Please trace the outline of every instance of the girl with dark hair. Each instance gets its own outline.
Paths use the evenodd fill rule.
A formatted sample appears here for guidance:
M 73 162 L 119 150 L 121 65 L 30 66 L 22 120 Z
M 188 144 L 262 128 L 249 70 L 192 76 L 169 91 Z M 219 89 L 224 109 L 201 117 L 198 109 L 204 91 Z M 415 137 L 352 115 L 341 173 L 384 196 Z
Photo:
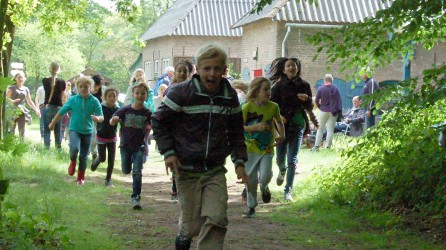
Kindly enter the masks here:
M 49 128 L 49 125 L 59 111 L 62 106 L 62 99 L 64 92 L 66 88 L 66 84 L 64 80 L 57 78 L 57 76 L 60 71 L 60 65 L 56 62 L 52 62 L 50 65 L 49 70 L 51 74 L 51 77 L 43 78 L 42 80 L 45 92 L 45 99 L 43 107 L 44 125 L 44 144 L 46 148 L 50 147 L 51 136 L 51 132 Z M 61 148 L 61 121 L 54 124 L 54 130 L 55 144 L 56 148 Z
M 11 86 L 9 86 L 6 92 L 6 96 L 7 100 L 11 102 L 14 106 L 13 124 L 10 132 L 14 134 L 16 125 L 18 126 L 19 135 L 21 139 L 24 139 L 25 127 L 25 122 L 27 121 L 31 122 L 31 114 L 30 116 L 29 111 L 25 106 L 25 99 L 28 104 L 36 113 L 40 117 L 41 115 L 38 107 L 34 103 L 31 98 L 29 89 L 24 85 L 25 80 L 26 80 L 24 72 L 18 72 L 13 79 L 15 83 Z
M 282 120 L 285 126 L 285 134 L 286 138 L 282 144 L 277 146 L 276 162 L 279 168 L 280 172 L 277 178 L 277 185 L 279 186 L 283 184 L 286 174 L 286 183 L 284 191 L 284 200 L 293 202 L 292 191 L 295 173 L 295 167 L 298 161 L 297 157 L 302 141 L 303 135 L 309 133 L 309 120 L 307 116 L 306 111 L 312 116 L 312 120 L 316 127 L 318 126 L 317 121 L 312 111 L 313 105 L 311 88 L 309 83 L 301 79 L 301 62 L 296 58 L 289 58 L 284 57 L 275 59 L 272 63 L 270 72 L 273 85 L 271 92 L 271 100 L 279 105 Z

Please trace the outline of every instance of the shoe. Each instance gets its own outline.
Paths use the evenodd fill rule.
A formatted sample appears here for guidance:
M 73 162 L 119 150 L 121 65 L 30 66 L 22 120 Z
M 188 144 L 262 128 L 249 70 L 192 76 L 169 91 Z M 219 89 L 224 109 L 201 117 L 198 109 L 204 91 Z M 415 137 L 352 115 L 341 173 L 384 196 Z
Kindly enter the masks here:
M 262 192 L 261 197 L 262 197 L 262 201 L 265 203 L 270 203 L 271 199 L 271 193 L 268 186 L 266 186 Z
M 94 172 L 97 168 L 100 163 L 97 159 L 96 157 L 95 159 L 93 159 L 90 169 Z
M 285 201 L 291 202 L 295 200 L 293 198 L 291 192 L 292 191 L 289 191 L 284 193 L 284 197 Z
M 242 202 L 245 206 L 247 203 L 247 195 L 246 188 L 244 188 L 241 195 L 242 199 Z
M 105 186 L 108 187 L 115 187 L 111 181 L 112 180 L 105 180 Z
M 255 215 L 255 208 L 251 208 L 247 207 L 246 208 L 243 215 L 244 218 L 253 218 Z
M 97 154 L 93 154 L 92 157 L 93 160 L 97 158 L 98 155 Z
M 170 191 L 172 192 L 170 192 L 171 196 L 171 200 L 174 201 L 178 201 L 177 192 Z
M 72 176 L 75 174 L 76 170 L 76 161 L 71 161 L 69 165 L 68 172 L 69 175 Z
M 85 180 L 85 171 L 78 171 L 77 181 L 77 185 L 79 186 L 83 186 L 85 183 L 84 178 Z
M 281 186 L 283 184 L 284 180 L 284 179 L 286 172 L 280 172 L 278 176 L 277 177 L 276 182 L 277 186 Z
M 319 151 L 319 147 L 318 146 L 315 146 L 309 150 L 313 152 L 318 152 Z
M 140 197 L 139 195 L 135 197 L 132 197 L 132 205 L 133 209 L 137 210 L 141 209 L 140 201 Z

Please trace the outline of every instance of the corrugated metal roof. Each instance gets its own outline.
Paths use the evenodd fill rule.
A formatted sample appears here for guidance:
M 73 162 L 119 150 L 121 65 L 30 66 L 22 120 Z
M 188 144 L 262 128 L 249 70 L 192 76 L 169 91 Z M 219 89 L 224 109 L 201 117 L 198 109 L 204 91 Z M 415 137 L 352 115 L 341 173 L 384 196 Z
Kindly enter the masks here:
M 231 29 L 230 27 L 255 5 L 256 0 L 178 0 L 140 37 L 144 41 L 164 36 L 215 36 L 238 37 L 242 35 L 242 28 Z
M 265 6 L 261 13 L 251 15 L 248 13 L 231 27 L 238 28 L 242 26 L 256 21 L 262 19 L 269 18 L 273 21 L 283 21 L 301 23 L 312 23 L 335 24 L 355 23 L 362 21 L 367 17 L 375 15 L 377 11 L 391 7 L 392 0 L 387 1 L 384 3 L 380 0 L 318 0 L 317 6 L 315 3 L 311 4 L 307 1 L 301 0 L 297 3 L 293 0 L 276 0 L 271 5 Z

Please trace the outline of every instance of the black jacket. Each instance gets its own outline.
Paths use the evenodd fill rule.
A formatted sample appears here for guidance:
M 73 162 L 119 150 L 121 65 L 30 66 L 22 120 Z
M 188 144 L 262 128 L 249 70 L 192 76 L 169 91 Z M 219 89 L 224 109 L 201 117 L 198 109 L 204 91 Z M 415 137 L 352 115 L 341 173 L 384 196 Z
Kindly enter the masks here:
M 200 78 L 195 74 L 192 80 L 174 85 L 169 91 L 163 100 L 162 104 L 152 116 L 152 127 L 159 150 L 165 158 L 176 154 L 179 159 L 181 171 L 194 172 L 203 172 L 215 167 L 224 166 L 226 157 L 232 153 L 232 160 L 237 165 L 243 165 L 247 158 L 247 153 L 244 138 L 243 118 L 236 91 L 232 88 L 227 80 L 222 78 L 221 89 L 214 97 L 205 93 L 200 84 Z

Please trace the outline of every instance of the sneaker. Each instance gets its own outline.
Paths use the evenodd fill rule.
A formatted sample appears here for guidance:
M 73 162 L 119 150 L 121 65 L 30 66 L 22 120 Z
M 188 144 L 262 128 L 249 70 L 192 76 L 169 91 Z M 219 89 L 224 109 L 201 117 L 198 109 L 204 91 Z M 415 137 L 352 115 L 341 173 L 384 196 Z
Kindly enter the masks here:
M 99 156 L 97 154 L 93 154 L 92 156 L 92 160 L 94 160 Z
M 71 161 L 69 165 L 68 172 L 69 175 L 72 176 L 75 174 L 76 168 L 76 161 Z
M 318 146 L 315 146 L 309 150 L 313 152 L 318 152 L 319 151 L 319 147 Z
M 170 191 L 172 192 L 170 192 L 171 196 L 171 200 L 174 201 L 178 201 L 177 192 Z
M 243 217 L 246 218 L 253 218 L 255 215 L 255 208 L 251 208 L 247 207 L 246 208 L 244 211 Z
M 285 175 L 286 172 L 280 172 L 278 176 L 277 177 L 276 182 L 277 186 L 281 186 L 283 184 Z
M 100 162 L 95 158 L 95 160 L 94 158 L 91 164 L 91 168 L 90 166 L 91 171 L 95 171 L 97 168 Z
M 105 186 L 108 187 L 115 187 L 111 181 L 112 180 L 105 180 Z
M 293 198 L 291 192 L 292 191 L 289 191 L 284 193 L 284 197 L 285 201 L 291 202 L 295 200 Z
M 244 188 L 241 195 L 242 199 L 242 202 L 245 206 L 247 203 L 247 193 L 246 188 Z
M 78 179 L 80 180 L 77 180 L 77 185 L 79 186 L 83 186 L 85 183 L 86 182 L 82 179 Z
M 267 185 L 262 192 L 261 197 L 262 197 L 262 201 L 265 203 L 270 203 L 271 199 L 271 193 Z
M 141 209 L 140 198 L 139 194 L 137 197 L 132 197 L 132 205 L 133 209 L 137 210 Z

